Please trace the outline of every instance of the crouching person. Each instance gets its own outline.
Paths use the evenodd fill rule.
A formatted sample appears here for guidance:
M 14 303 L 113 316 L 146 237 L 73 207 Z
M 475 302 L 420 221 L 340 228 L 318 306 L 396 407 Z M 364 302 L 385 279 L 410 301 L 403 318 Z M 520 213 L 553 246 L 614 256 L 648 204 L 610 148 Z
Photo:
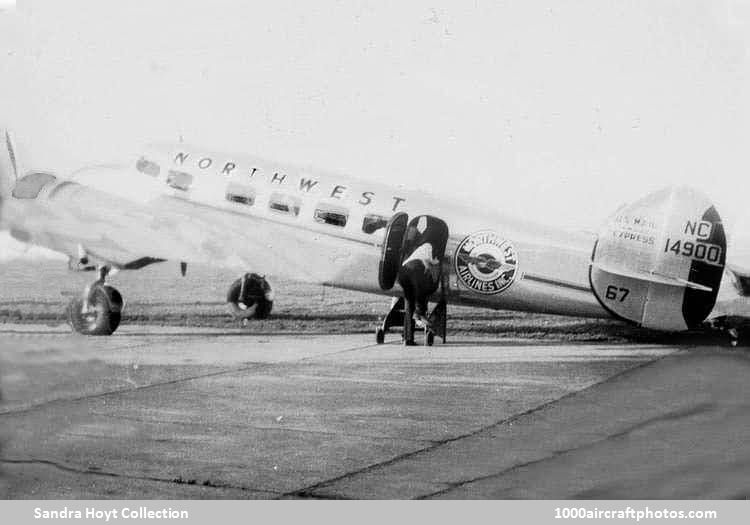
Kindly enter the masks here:
M 254 273 L 245 273 L 243 276 L 232 283 L 227 294 L 227 303 L 230 314 L 245 327 L 249 318 L 253 317 L 257 319 L 265 319 L 270 315 L 273 305 L 274 295 L 269 283 L 264 277 Z

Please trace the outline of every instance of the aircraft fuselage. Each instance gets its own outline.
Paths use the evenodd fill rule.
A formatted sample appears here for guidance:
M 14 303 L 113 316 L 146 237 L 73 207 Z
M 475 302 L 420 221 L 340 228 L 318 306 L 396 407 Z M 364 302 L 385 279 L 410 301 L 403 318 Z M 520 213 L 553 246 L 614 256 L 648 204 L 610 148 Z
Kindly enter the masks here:
M 396 212 L 437 216 L 448 224 L 450 232 L 444 268 L 448 273 L 450 303 L 501 309 L 523 310 L 591 317 L 609 317 L 597 301 L 589 284 L 589 264 L 596 237 L 512 219 L 498 210 L 488 210 L 457 204 L 429 194 L 266 161 L 250 156 L 212 153 L 181 144 L 151 146 L 133 167 L 90 167 L 44 185 L 35 198 L 7 199 L 3 222 L 15 237 L 73 255 L 83 250 L 97 257 L 122 264 L 139 257 L 153 257 L 238 268 L 359 291 L 391 295 L 399 291 L 385 292 L 378 287 L 378 268 L 386 222 Z

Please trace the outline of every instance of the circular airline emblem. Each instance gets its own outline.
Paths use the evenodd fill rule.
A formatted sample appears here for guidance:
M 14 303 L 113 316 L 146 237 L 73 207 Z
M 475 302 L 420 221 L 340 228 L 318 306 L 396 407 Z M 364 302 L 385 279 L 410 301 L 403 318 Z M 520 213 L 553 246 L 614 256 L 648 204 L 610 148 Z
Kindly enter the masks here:
M 455 267 L 458 278 L 467 287 L 479 293 L 486 294 L 495 294 L 504 291 L 514 282 L 518 266 L 515 248 L 510 241 L 503 239 L 496 233 L 490 230 L 484 230 L 469 235 L 458 246 L 455 257 Z

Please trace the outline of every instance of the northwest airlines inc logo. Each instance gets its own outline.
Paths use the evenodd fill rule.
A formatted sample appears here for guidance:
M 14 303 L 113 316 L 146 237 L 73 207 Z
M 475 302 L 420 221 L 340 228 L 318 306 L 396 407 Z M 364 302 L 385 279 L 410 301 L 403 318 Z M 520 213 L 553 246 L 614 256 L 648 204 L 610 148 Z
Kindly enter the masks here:
M 455 262 L 455 267 L 458 278 L 465 286 L 479 293 L 491 295 L 499 293 L 507 289 L 515 280 L 518 268 L 516 251 L 511 241 L 501 238 L 496 232 L 489 230 L 484 230 L 469 235 L 460 243 L 456 251 Z

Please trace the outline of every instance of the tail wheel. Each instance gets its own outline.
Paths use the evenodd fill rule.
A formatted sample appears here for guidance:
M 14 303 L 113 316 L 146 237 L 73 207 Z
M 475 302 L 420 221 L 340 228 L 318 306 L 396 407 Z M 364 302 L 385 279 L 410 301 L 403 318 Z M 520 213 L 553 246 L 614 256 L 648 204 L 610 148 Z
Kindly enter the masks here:
M 84 312 L 84 302 L 82 298 L 73 298 L 68 305 L 68 316 L 69 322 L 74 331 L 86 335 L 110 335 L 115 332 L 121 322 L 121 313 L 123 302 L 121 294 L 113 286 L 96 286 L 91 292 L 88 309 Z

